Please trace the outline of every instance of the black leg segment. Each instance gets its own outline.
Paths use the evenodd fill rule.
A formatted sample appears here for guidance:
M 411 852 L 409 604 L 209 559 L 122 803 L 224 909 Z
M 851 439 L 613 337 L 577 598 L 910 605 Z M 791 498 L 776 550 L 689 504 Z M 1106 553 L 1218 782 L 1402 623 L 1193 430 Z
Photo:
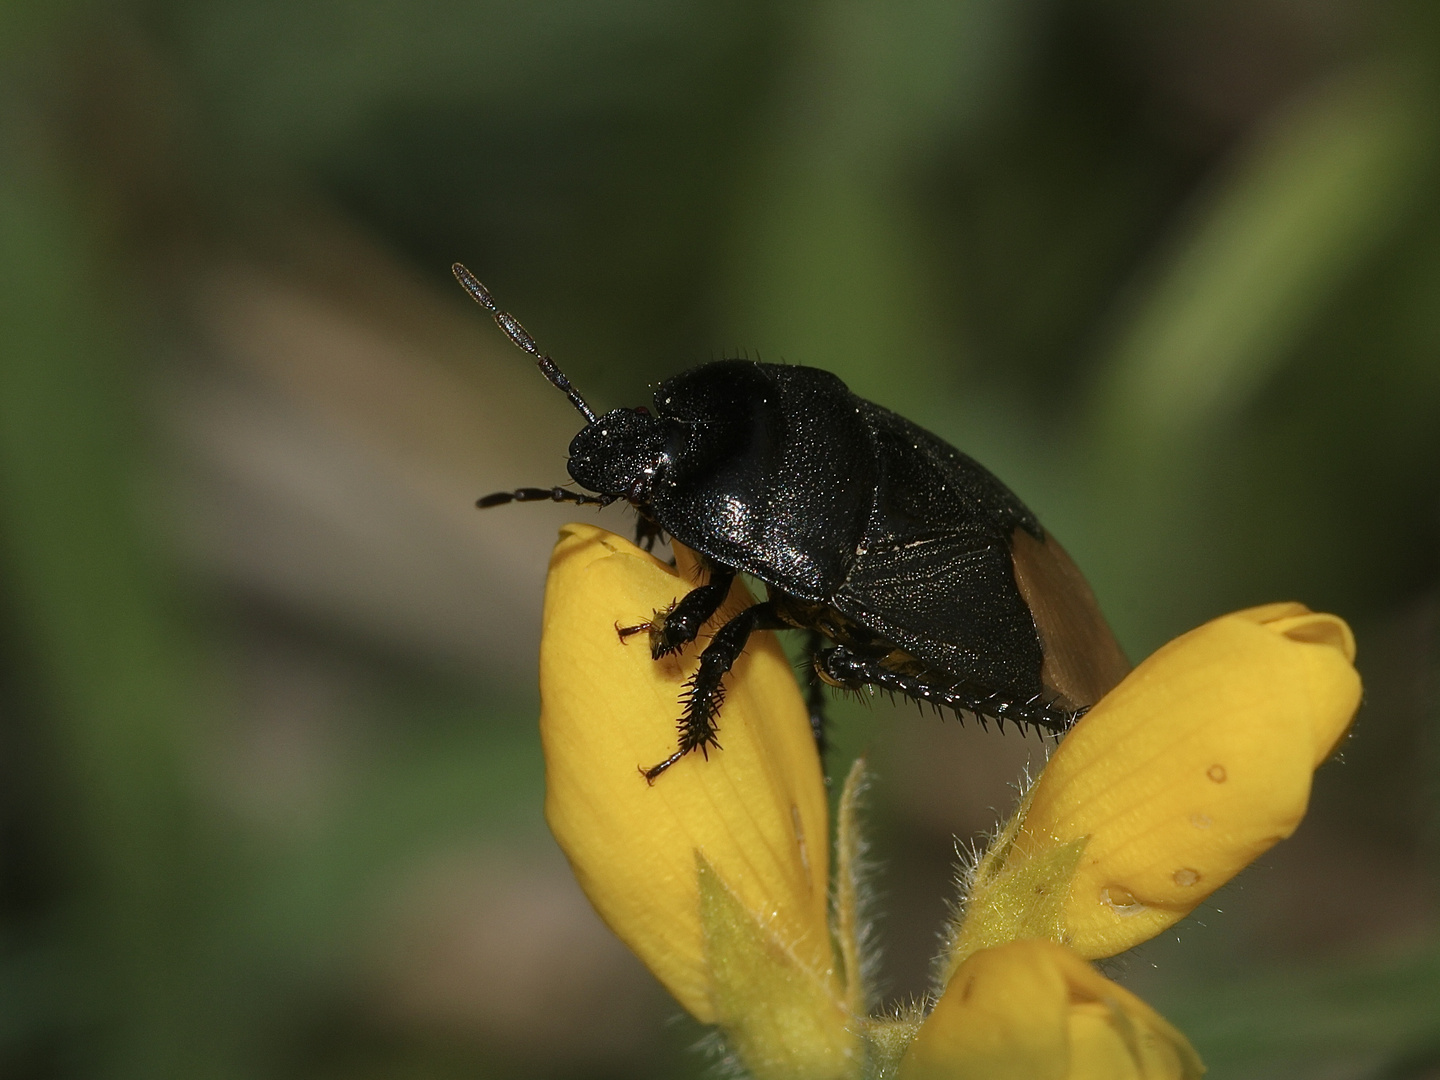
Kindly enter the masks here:
M 822 758 L 828 748 L 826 732 L 827 722 L 825 711 L 827 702 L 824 684 L 817 669 L 817 664 L 824 638 L 819 632 L 811 630 L 806 634 L 805 654 L 808 660 L 805 670 L 805 694 L 810 724 L 817 748 Z
M 688 683 L 682 698 L 685 713 L 677 723 L 679 742 L 677 752 L 651 768 L 640 770 L 648 782 L 653 783 L 658 776 L 689 752 L 698 749 L 706 756 L 710 747 L 719 748 L 715 720 L 724 696 L 723 677 L 740 657 L 751 634 L 757 630 L 788 628 L 789 624 L 781 620 L 768 601 L 747 608 L 723 625 L 700 656 L 700 667 Z
M 1064 733 L 1086 710 L 1072 711 L 1059 707 L 1037 695 L 1027 700 L 1016 700 L 966 680 L 958 680 L 939 672 L 929 671 L 914 673 L 899 671 L 884 665 L 884 657 L 863 655 L 842 646 L 818 654 L 815 667 L 823 679 L 848 690 L 870 685 L 925 703 L 973 715 L 983 722 L 986 718 L 995 719 L 1002 729 L 1005 721 L 1028 724 L 1047 732 Z
M 636 545 L 652 553 L 657 542 L 663 540 L 664 534 L 660 526 L 643 512 L 637 516 L 635 538 Z
M 730 591 L 735 575 L 733 570 L 721 567 L 714 570 L 708 583 L 689 592 L 652 626 L 650 638 L 652 658 L 657 659 L 676 651 L 696 638 L 705 622 L 711 618 L 724 602 Z
M 728 595 L 735 576 L 734 571 L 727 568 L 719 568 L 713 571 L 709 583 L 694 589 L 677 602 L 672 603 L 666 611 L 657 611 L 649 622 L 622 627 L 617 625 L 617 630 L 622 640 L 648 630 L 652 659 L 658 659 L 677 651 L 697 637 L 701 628 L 717 611 Z

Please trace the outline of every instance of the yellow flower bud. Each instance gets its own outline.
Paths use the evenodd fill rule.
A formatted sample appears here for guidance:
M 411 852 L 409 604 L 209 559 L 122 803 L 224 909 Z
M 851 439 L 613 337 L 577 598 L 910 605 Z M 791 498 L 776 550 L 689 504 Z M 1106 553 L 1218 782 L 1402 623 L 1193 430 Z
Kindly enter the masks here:
M 844 1058 L 854 1049 L 827 921 L 828 837 L 826 793 L 807 714 L 789 662 L 772 634 L 755 634 L 729 677 L 717 735 L 723 749 L 687 755 L 649 785 L 640 773 L 675 750 L 681 693 L 710 630 L 753 600 L 738 581 L 726 605 L 695 644 L 662 661 L 652 660 L 643 634 L 622 643 L 615 625 L 638 623 L 686 593 L 700 577 L 692 554 L 676 544 L 678 572 L 619 537 L 591 526 L 572 524 L 563 529 L 552 557 L 545 601 L 540 665 L 542 737 L 547 771 L 546 818 L 595 909 L 695 1017 L 727 1026 L 756 1058 L 772 1053 L 777 1016 L 806 1014 L 796 1045 L 774 1051 L 776 1062 Z M 735 1016 L 748 1002 L 760 1008 L 754 1017 Z
M 1087 958 L 1110 956 L 1152 937 L 1177 921 L 1269 847 L 1292 833 L 1306 811 L 1313 770 L 1330 755 L 1352 721 L 1361 693 L 1351 633 L 1343 620 L 1293 604 L 1274 604 L 1218 618 L 1161 647 L 1087 714 L 1056 750 L 1026 800 L 1015 849 L 1029 856 L 1083 839 L 1084 845 L 1061 916 L 1065 941 Z
M 1098 974 L 1068 948 L 1033 938 L 982 950 L 969 957 L 958 969 L 901 1062 L 898 1080 L 1193 1080 L 1205 1071 L 1197 1055 L 1182 1035 L 1139 998 Z

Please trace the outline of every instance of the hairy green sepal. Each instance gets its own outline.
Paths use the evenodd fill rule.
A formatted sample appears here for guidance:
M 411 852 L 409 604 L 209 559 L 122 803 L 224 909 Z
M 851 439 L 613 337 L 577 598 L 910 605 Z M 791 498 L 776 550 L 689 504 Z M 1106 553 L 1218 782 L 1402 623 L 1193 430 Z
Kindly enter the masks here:
M 950 929 L 937 969 L 937 993 L 941 992 L 962 962 L 977 951 L 1018 940 L 1038 938 L 1066 944 L 1063 909 L 1088 838 L 1084 836 L 1063 844 L 1037 845 L 1032 838 L 1022 836 L 1022 828 L 1029 800 L 1025 802 L 976 865 L 965 888 L 963 906 Z
M 756 1080 L 845 1080 L 858 1074 L 864 1051 L 846 1004 L 837 971 L 816 972 L 798 961 L 795 952 L 739 901 L 700 852 L 696 856 L 705 951 L 711 977 L 711 994 L 717 1021 L 733 1051 Z

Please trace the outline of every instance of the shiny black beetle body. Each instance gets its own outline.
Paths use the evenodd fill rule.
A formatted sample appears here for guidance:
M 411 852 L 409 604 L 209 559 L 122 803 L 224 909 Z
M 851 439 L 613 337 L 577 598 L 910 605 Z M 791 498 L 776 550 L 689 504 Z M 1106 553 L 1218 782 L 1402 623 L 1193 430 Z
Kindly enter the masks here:
M 625 498 L 640 511 L 642 533 L 661 530 L 704 557 L 712 577 L 648 623 L 622 629 L 622 635 L 646 630 L 656 658 L 690 643 L 723 601 L 737 572 L 746 572 L 766 584 L 769 597 L 729 620 L 707 645 L 684 699 L 677 753 L 644 773 L 650 781 L 689 751 L 718 745 L 716 722 L 725 675 L 756 629 L 800 628 L 836 644 L 813 655 L 815 676 L 848 689 L 871 685 L 971 714 L 1061 731 L 1122 677 L 1128 666 L 1080 572 L 1019 499 L 981 465 L 922 428 L 854 394 L 833 374 L 812 368 L 730 360 L 706 364 L 665 381 L 654 395 L 654 410 L 618 409 L 597 417 L 567 382 L 557 382 L 590 422 L 571 442 L 568 472 L 593 497 L 562 489 L 524 489 L 481 499 L 481 506 L 538 498 L 605 503 Z M 518 343 L 553 368 L 514 321 L 494 307 L 482 285 L 456 273 Z M 818 684 L 811 686 L 812 720 L 821 739 Z

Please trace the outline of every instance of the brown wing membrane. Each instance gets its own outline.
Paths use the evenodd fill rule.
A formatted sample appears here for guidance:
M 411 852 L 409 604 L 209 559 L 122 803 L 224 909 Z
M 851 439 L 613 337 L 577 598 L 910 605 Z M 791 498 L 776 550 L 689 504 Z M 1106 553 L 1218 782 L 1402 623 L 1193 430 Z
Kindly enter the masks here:
M 1022 528 L 1016 528 L 1011 539 L 1015 581 L 1033 616 L 1045 656 L 1041 674 L 1046 687 L 1060 694 L 1070 708 L 1092 706 L 1132 670 L 1083 575 L 1052 535 L 1040 542 Z

